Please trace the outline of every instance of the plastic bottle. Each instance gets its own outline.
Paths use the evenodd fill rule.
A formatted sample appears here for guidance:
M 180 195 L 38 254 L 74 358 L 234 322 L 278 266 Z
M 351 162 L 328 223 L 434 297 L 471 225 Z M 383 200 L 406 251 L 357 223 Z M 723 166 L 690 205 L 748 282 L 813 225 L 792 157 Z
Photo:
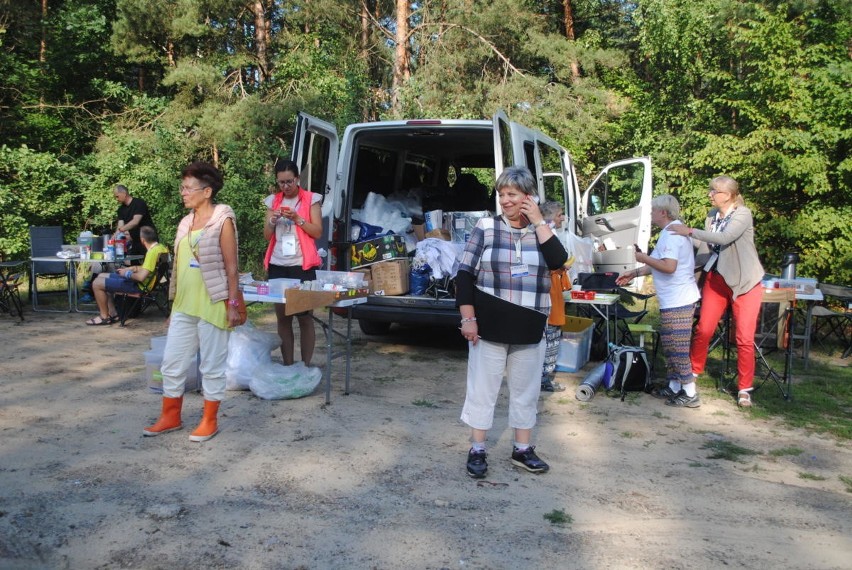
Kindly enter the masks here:
M 110 239 L 107 244 L 104 248 L 104 261 L 115 261 L 115 249 L 114 240 Z
M 126 251 L 126 241 L 124 232 L 119 231 L 116 235 L 115 240 L 115 256 L 116 260 L 123 260 L 125 256 Z

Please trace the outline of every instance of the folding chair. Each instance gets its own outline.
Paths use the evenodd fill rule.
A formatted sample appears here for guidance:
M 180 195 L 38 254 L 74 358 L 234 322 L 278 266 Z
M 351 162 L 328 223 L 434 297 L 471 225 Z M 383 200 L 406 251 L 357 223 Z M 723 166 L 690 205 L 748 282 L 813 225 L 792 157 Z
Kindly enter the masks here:
M 612 272 L 604 273 L 579 273 L 578 281 L 582 289 L 604 293 L 612 293 L 642 301 L 643 305 L 642 309 L 636 310 L 631 310 L 627 308 L 620 302 L 615 305 L 610 315 L 610 319 L 616 327 L 618 343 L 624 345 L 636 346 L 637 340 L 630 329 L 630 325 L 638 325 L 647 313 L 647 301 L 656 295 L 636 293 L 616 285 L 615 280 L 619 274 Z M 602 323 L 598 322 L 595 329 L 599 331 Z
M 170 253 L 161 253 L 158 259 L 150 289 L 136 293 L 128 293 L 118 292 L 114 294 L 120 321 L 120 326 L 125 326 L 126 319 L 138 308 L 138 314 L 143 313 L 150 305 L 155 305 L 166 318 L 170 312 L 169 301 L 170 269 Z
M 55 256 L 62 248 L 63 242 L 63 235 L 61 226 L 30 226 L 30 235 L 31 258 Z M 38 302 L 38 277 L 44 277 L 53 279 L 66 278 L 66 290 L 62 292 L 67 294 L 70 287 L 70 275 L 67 263 L 63 261 L 33 261 L 32 265 L 29 291 L 34 310 L 37 310 Z
M 815 305 L 812 310 L 812 325 L 811 336 L 825 348 L 828 341 L 832 337 L 839 339 L 844 347 L 842 358 L 847 358 L 852 350 L 852 288 L 822 283 L 818 286 L 826 300 L 823 305 Z
M 24 261 L 16 262 L 2 262 L 2 267 L 0 267 L 0 311 L 7 312 L 13 316 L 16 311 L 21 321 L 24 321 L 23 312 L 23 308 L 19 292 L 19 288 L 26 273 L 26 269 L 19 269 L 27 263 Z

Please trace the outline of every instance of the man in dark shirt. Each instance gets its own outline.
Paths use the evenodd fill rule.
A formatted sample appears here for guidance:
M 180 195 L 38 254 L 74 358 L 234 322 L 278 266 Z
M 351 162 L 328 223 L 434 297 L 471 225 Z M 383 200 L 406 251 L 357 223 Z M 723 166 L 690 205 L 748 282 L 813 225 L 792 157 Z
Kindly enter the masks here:
M 121 232 L 128 234 L 129 242 L 127 253 L 131 255 L 145 255 L 146 249 L 140 240 L 140 227 L 149 226 L 156 230 L 146 202 L 140 198 L 135 198 L 131 196 L 128 189 L 124 186 L 119 184 L 114 187 L 114 197 L 120 203 L 117 214 L 117 220 L 116 233 Z

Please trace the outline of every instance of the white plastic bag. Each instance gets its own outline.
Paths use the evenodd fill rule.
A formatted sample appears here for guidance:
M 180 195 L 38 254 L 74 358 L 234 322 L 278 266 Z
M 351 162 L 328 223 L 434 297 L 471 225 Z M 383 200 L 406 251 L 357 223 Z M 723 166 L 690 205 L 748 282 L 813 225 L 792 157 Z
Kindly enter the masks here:
M 594 243 L 591 237 L 582 238 L 573 234 L 568 231 L 565 245 L 569 255 L 574 255 L 575 260 L 573 264 L 569 269 L 569 275 L 573 284 L 577 278 L 579 273 L 594 273 L 594 262 L 593 258 L 594 252 Z
M 277 334 L 265 332 L 257 329 L 248 322 L 236 328 L 231 332 L 228 345 L 228 354 L 226 372 L 226 390 L 248 390 L 250 381 L 257 367 L 271 363 L 271 357 L 270 352 L 280 344 L 280 339 Z
M 253 394 L 262 399 L 293 399 L 310 395 L 317 387 L 322 377 L 322 369 L 315 367 L 306 367 L 302 361 L 290 366 L 286 366 L 273 362 L 255 368 L 249 385 Z

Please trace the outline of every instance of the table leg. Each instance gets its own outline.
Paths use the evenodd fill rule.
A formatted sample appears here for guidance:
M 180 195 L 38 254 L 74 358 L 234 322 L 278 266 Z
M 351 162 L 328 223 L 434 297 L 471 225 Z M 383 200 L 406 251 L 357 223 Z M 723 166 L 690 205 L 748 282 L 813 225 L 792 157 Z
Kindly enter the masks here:
M 349 395 L 350 379 L 350 372 L 351 356 L 352 350 L 351 346 L 352 316 L 352 307 L 347 307 L 347 322 L 346 345 L 345 370 L 345 395 Z
M 334 357 L 333 350 L 333 337 L 334 333 L 333 328 L 333 310 L 330 306 L 327 310 L 328 312 L 328 320 L 326 332 L 326 367 L 325 371 L 326 391 L 326 404 L 330 404 L 331 396 L 331 374 L 332 362 Z

